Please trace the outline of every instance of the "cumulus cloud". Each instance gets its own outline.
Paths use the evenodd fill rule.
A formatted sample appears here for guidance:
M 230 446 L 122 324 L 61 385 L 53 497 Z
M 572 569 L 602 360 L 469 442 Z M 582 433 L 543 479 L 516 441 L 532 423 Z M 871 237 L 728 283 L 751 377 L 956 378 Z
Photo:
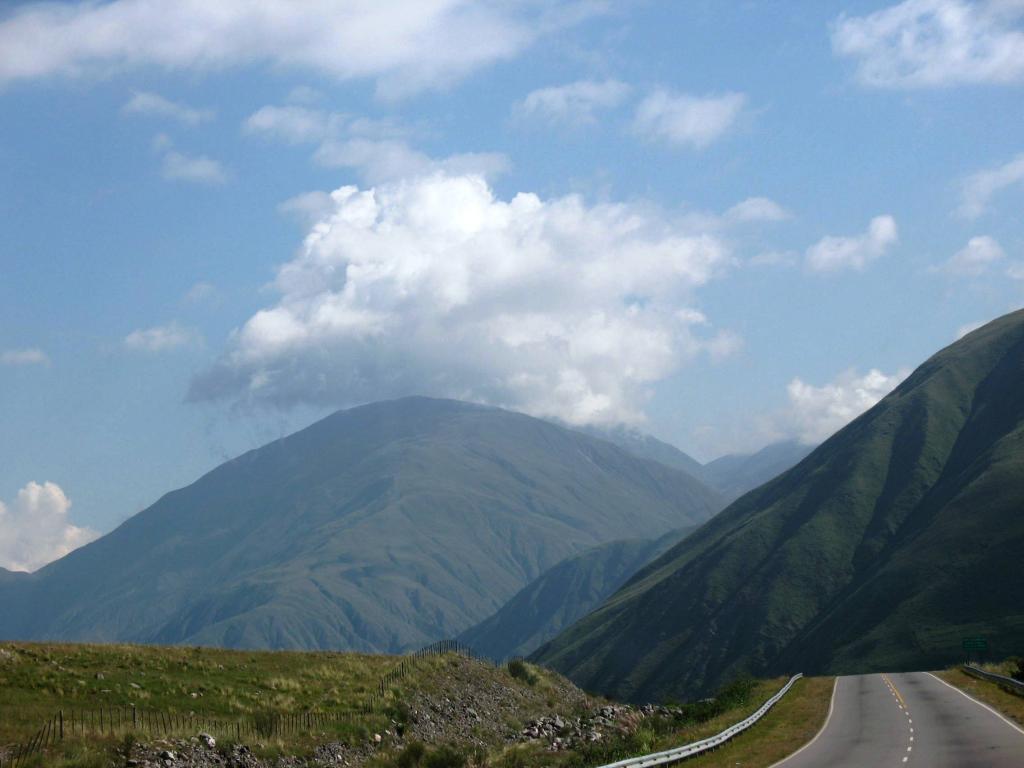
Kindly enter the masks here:
M 213 110 L 199 110 L 182 103 L 169 100 L 158 94 L 149 92 L 135 91 L 131 99 L 121 108 L 123 113 L 149 116 L 166 117 L 190 126 L 194 126 L 213 119 Z
M 1024 81 L 1024 31 L 1021 27 L 1024 5 L 1018 0 L 983 0 L 976 2 L 961 0 L 906 0 L 898 4 L 861 17 L 842 16 L 833 24 L 832 43 L 835 54 L 856 60 L 858 80 L 869 86 L 888 88 L 918 88 L 980 83 L 1004 84 Z
M 844 269 L 862 269 L 869 263 L 882 256 L 899 239 L 895 219 L 889 215 L 881 215 L 872 219 L 866 232 L 856 236 L 826 236 L 807 250 L 805 260 L 808 267 L 815 271 L 836 271 Z
M 11 349 L 0 352 L 0 364 L 8 366 L 48 365 L 50 361 L 48 355 L 40 349 L 36 348 L 25 348 L 23 349 Z
M 171 150 L 164 154 L 161 167 L 161 174 L 166 180 L 179 181 L 210 185 L 218 185 L 227 182 L 228 175 L 221 163 L 206 156 L 194 156 Z
M 14 501 L 9 504 L 0 502 L 0 566 L 10 570 L 31 572 L 97 538 L 98 533 L 86 527 L 79 527 L 71 523 L 68 512 L 72 504 L 59 485 L 51 482 L 40 483 L 30 482 L 18 492 Z
M 993 196 L 1007 188 L 1024 183 L 1024 152 L 1001 166 L 977 172 L 966 179 L 963 184 L 961 194 L 961 201 L 958 212 L 961 217 L 974 220 L 984 213 Z
M 908 369 L 889 375 L 873 368 L 862 376 L 852 369 L 842 373 L 831 382 L 819 387 L 807 383 L 799 378 L 794 378 L 787 387 L 789 404 L 787 410 L 776 420 L 783 433 L 795 438 L 806 444 L 818 444 L 877 403 L 909 375 Z
M 532 91 L 513 109 L 519 117 L 536 119 L 550 123 L 584 124 L 595 122 L 597 112 L 619 106 L 628 96 L 631 90 L 628 84 L 612 79 L 602 81 L 582 80 L 562 85 L 543 88 Z
M 697 96 L 675 93 L 666 89 L 657 89 L 644 98 L 637 107 L 633 122 L 633 128 L 636 133 L 649 139 L 665 141 L 672 144 L 700 149 L 711 144 L 731 128 L 739 116 L 746 102 L 746 96 L 737 92 L 711 96 Z
M 510 164 L 506 154 L 489 152 L 463 153 L 436 159 L 412 147 L 406 140 L 407 130 L 385 121 L 377 121 L 293 105 L 279 106 L 269 105 L 261 108 L 248 117 L 243 124 L 243 132 L 248 135 L 284 141 L 293 144 L 318 144 L 313 158 L 324 167 L 350 168 L 356 171 L 365 182 L 373 184 L 440 171 L 456 174 L 473 173 L 493 177 L 505 172 Z
M 185 328 L 173 322 L 167 325 L 135 330 L 124 338 L 124 344 L 127 348 L 135 351 L 158 352 L 199 343 L 201 339 L 196 331 Z
M 94 76 L 155 66 L 170 70 L 214 70 L 265 63 L 280 68 L 311 70 L 339 80 L 375 78 L 379 94 L 390 96 L 445 86 L 488 64 L 516 56 L 539 37 L 583 20 L 602 8 L 591 2 L 524 3 L 481 3 L 468 0 L 426 0 L 412 4 L 403 0 L 359 0 L 341 3 L 334 0 L 266 0 L 257 4 L 243 0 L 179 0 L 170 4 L 161 0 L 115 0 L 103 3 L 37 2 L 18 7 L 0 22 L 0 83 L 49 76 Z
M 339 406 L 414 393 L 445 395 L 493 403 L 574 422 L 637 422 L 651 387 L 699 354 L 725 355 L 739 344 L 736 336 L 716 331 L 706 317 L 691 307 L 692 293 L 726 267 L 730 258 L 726 244 L 713 233 L 694 231 L 642 203 L 586 205 L 578 195 L 546 200 L 527 192 L 499 200 L 481 176 L 438 173 L 368 189 L 344 186 L 331 194 L 332 208 L 312 227 L 299 253 L 278 271 L 276 303 L 256 313 L 233 334 L 219 363 L 192 382 L 191 400 L 226 399 L 286 406 L 299 402 Z
M 998 242 L 990 236 L 977 236 L 971 238 L 966 245 L 946 261 L 932 270 L 959 277 L 976 277 L 987 273 L 990 267 L 1004 259 L 1006 254 Z

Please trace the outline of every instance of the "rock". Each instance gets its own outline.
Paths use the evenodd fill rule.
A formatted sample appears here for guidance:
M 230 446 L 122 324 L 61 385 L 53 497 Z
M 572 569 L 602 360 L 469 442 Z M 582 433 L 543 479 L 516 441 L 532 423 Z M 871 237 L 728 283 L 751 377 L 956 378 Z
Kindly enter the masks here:
M 216 741 L 213 736 L 205 732 L 198 733 L 198 738 L 203 744 L 207 749 L 213 749 L 216 745 Z
M 160 754 L 160 758 L 164 760 L 168 760 L 172 761 L 176 760 L 177 756 L 175 752 L 171 750 L 163 750 Z
M 141 689 L 140 685 L 134 682 L 129 682 L 129 686 L 134 689 Z
M 382 738 L 381 734 L 377 733 L 373 735 L 373 740 L 375 744 L 379 744 L 382 742 Z
M 96 672 L 98 673 L 95 673 L 95 679 L 98 680 L 103 680 L 104 678 L 104 674 L 100 672 Z

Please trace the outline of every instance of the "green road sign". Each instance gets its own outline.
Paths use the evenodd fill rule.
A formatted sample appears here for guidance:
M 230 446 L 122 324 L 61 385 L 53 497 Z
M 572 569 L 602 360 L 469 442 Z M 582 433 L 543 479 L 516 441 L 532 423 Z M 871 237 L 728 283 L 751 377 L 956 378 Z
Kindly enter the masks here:
M 983 651 L 987 650 L 987 639 L 982 637 L 970 637 L 963 639 L 963 649 L 969 651 Z

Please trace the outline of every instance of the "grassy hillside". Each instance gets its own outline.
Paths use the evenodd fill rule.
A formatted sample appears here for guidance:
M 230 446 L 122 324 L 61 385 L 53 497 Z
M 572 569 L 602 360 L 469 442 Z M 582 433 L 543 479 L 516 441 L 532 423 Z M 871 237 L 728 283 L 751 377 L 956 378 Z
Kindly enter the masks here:
M 1024 545 L 1024 341 L 1024 312 L 1015 312 L 984 327 L 932 357 L 888 397 L 823 444 L 795 468 L 745 496 L 642 571 L 606 603 L 539 651 L 537 657 L 591 689 L 633 698 L 700 694 L 735 676 L 774 674 L 797 669 L 809 673 L 936 668 L 958 658 L 962 636 L 985 635 L 995 656 L 1024 649 L 1024 572 L 1019 563 Z
M 159 744 L 161 740 L 194 737 L 199 730 L 208 730 L 227 747 L 236 741 L 234 723 L 259 724 L 289 718 L 299 726 L 271 734 L 242 731 L 242 741 L 263 754 L 312 755 L 318 746 L 328 745 L 352 764 L 361 764 L 421 738 L 440 744 L 451 742 L 466 750 L 472 744 L 499 749 L 508 733 L 517 733 L 526 721 L 556 711 L 566 716 L 582 712 L 591 704 L 584 694 L 559 677 L 535 668 L 528 682 L 490 664 L 451 654 L 419 658 L 344 653 L 239 651 L 152 646 L 0 643 L 0 760 L 9 757 L 13 745 L 27 743 L 43 722 L 62 710 L 68 738 L 49 749 L 47 764 L 64 760 L 67 765 L 106 765 L 129 733 L 132 740 Z M 98 728 L 101 708 L 107 718 L 132 706 L 146 713 L 145 724 L 132 729 L 129 718 L 120 717 L 112 734 Z M 422 713 L 436 711 L 454 701 L 461 710 L 472 705 L 489 719 L 484 724 L 460 712 L 432 721 Z M 383 675 L 395 670 L 402 663 L 409 673 L 388 683 L 384 698 L 376 698 L 372 712 L 364 710 Z M 90 724 L 85 733 L 72 732 L 72 715 L 80 719 L 84 711 Z M 341 716 L 331 720 L 310 718 L 311 714 Z M 219 727 L 208 726 L 216 718 Z
M 721 506 L 717 494 L 682 472 L 637 457 L 605 441 L 519 414 L 453 401 L 410 398 L 341 411 L 308 428 L 222 465 L 185 489 L 173 491 L 111 533 L 26 578 L 0 581 L 0 638 L 175 643 L 247 648 L 291 648 L 405 651 L 454 634 L 486 618 L 524 586 L 559 561 L 605 542 L 635 536 L 650 537 L 703 521 Z
M 528 655 L 548 640 L 599 605 L 625 583 L 627 579 L 694 529 L 688 528 L 670 532 L 656 539 L 632 539 L 605 544 L 563 561 L 547 571 L 525 587 L 492 616 L 461 634 L 460 639 L 478 652 L 497 660 Z

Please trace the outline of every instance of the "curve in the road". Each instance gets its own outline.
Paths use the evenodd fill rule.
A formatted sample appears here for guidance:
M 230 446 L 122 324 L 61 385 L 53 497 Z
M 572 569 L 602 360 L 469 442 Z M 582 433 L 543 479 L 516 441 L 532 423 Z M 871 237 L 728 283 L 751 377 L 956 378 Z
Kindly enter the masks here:
M 990 708 L 929 673 L 900 673 L 842 677 L 837 679 L 826 723 L 813 740 L 788 758 L 776 764 L 780 768 L 848 768 L 921 766 L 927 768 L 1021 768 L 1024 764 L 1024 731 Z

